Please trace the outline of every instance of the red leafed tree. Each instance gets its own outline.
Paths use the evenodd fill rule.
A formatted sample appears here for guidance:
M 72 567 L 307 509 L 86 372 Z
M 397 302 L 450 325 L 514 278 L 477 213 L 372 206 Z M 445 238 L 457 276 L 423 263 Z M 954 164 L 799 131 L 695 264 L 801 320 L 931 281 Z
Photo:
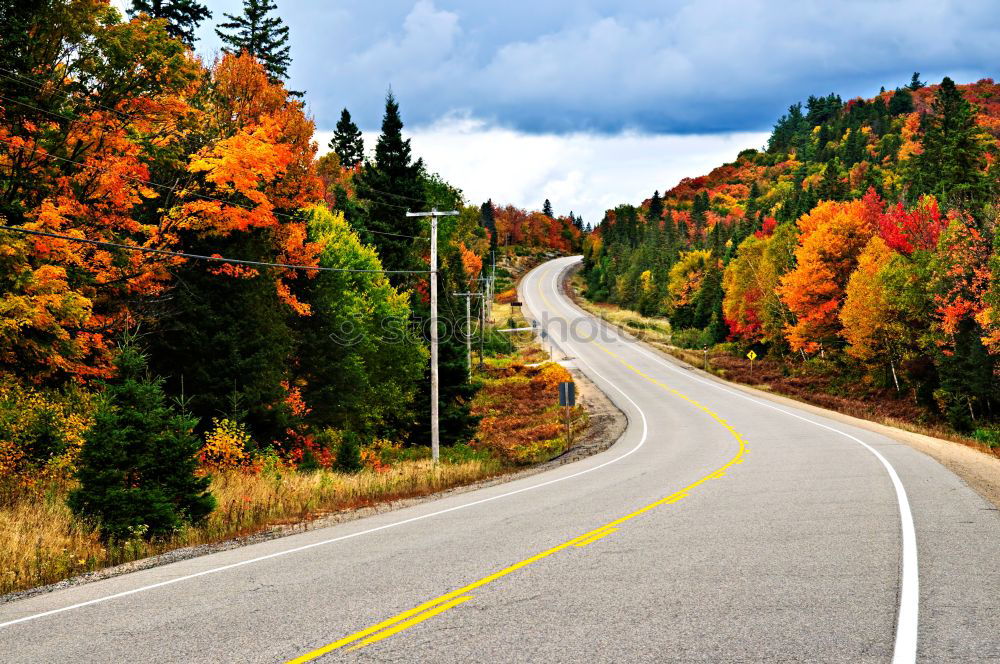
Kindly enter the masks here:
M 889 207 L 879 218 L 879 233 L 889 247 L 903 254 L 910 255 L 916 250 L 932 250 L 937 246 L 938 240 L 946 225 L 946 219 L 940 212 L 936 199 L 932 196 L 924 196 L 912 210 L 906 210 L 901 203 Z

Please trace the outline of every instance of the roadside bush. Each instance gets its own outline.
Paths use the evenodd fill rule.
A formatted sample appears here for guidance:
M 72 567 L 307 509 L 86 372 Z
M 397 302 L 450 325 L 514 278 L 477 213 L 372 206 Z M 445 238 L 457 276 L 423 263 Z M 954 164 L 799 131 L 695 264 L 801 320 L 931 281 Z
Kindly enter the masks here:
M 253 442 L 244 425 L 233 420 L 213 418 L 213 427 L 205 436 L 205 443 L 198 454 L 198 461 L 203 469 L 211 471 L 227 469 L 245 468 L 251 460 L 247 450 L 253 448 Z
M 0 378 L 0 495 L 0 500 L 7 500 L 19 491 L 45 486 L 48 482 L 68 479 L 73 474 L 83 441 L 83 434 L 92 422 L 94 398 L 91 394 L 73 385 L 61 390 L 42 389 L 25 385 L 10 376 Z
M 364 467 L 361 454 L 361 445 L 357 435 L 353 432 L 347 431 L 342 433 L 341 440 L 336 453 L 336 459 L 334 463 L 334 470 L 346 473 L 356 473 L 361 471 Z
M 972 436 L 979 442 L 989 447 L 993 448 L 1000 447 L 1000 428 L 992 428 L 977 428 Z

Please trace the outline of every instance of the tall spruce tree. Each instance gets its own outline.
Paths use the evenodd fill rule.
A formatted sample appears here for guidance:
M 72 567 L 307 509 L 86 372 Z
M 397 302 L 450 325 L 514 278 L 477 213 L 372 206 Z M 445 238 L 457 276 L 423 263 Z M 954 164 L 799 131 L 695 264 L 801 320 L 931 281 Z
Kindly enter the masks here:
M 212 14 L 206 6 L 194 0 L 133 0 L 128 14 L 134 16 L 144 12 L 154 18 L 167 20 L 166 29 L 170 36 L 180 39 L 191 47 L 195 41 L 195 30 L 204 19 L 211 18 Z
M 976 122 L 976 110 L 962 95 L 950 78 L 945 77 L 936 93 L 931 112 L 923 117 L 921 121 L 923 151 L 911 157 L 909 173 L 911 195 L 932 194 L 949 205 L 961 205 L 976 214 L 991 200 L 996 183 L 989 179 L 985 170 L 987 149 L 983 130 Z
M 894 116 L 912 113 L 915 107 L 912 94 L 909 88 L 902 88 L 895 90 L 889 102 L 888 109 L 890 114 Z
M 553 208 L 550 201 L 546 198 L 544 202 L 542 211 L 544 215 L 550 218 L 554 218 Z
M 160 380 L 149 376 L 144 355 L 132 345 L 125 345 L 115 360 L 117 377 L 107 384 L 92 427 L 85 434 L 77 474 L 80 485 L 69 496 L 69 506 L 76 515 L 98 521 L 102 538 L 119 540 L 142 536 L 148 538 L 168 535 L 184 525 L 201 521 L 213 510 L 216 502 L 208 491 L 209 478 L 196 476 L 196 455 L 202 443 L 191 433 L 197 419 L 175 411 L 168 403 Z
M 425 194 L 422 180 L 423 160 L 412 161 L 410 140 L 402 137 L 403 124 L 398 105 L 391 91 L 387 94 L 381 134 L 376 144 L 374 161 L 366 163 L 356 180 L 359 198 L 369 201 L 368 219 L 369 229 L 375 232 L 372 238 L 386 270 L 404 270 L 421 268 L 415 245 L 411 238 L 398 236 L 419 236 L 421 228 L 421 219 L 406 216 L 407 210 L 422 210 Z M 408 280 L 394 274 L 393 283 L 398 286 Z
M 651 221 L 655 220 L 658 221 L 662 218 L 664 208 L 663 203 L 658 191 L 657 189 L 650 201 L 650 205 L 648 209 L 647 219 Z
M 291 62 L 289 41 L 289 30 L 280 17 L 270 15 L 278 6 L 270 0 L 244 0 L 242 15 L 223 14 L 229 21 L 218 26 L 216 32 L 224 44 L 223 50 L 228 53 L 239 53 L 244 51 L 258 59 L 274 82 L 284 82 L 288 77 L 287 71 Z
M 481 224 L 490 233 L 490 250 L 491 254 L 497 250 L 498 243 L 494 209 L 491 198 L 481 205 Z
M 329 148 L 335 152 L 340 159 L 341 166 L 348 168 L 353 168 L 362 162 L 364 158 L 364 146 L 362 134 L 357 125 L 353 122 L 348 109 L 344 108 L 338 121 L 334 135 L 329 144 Z

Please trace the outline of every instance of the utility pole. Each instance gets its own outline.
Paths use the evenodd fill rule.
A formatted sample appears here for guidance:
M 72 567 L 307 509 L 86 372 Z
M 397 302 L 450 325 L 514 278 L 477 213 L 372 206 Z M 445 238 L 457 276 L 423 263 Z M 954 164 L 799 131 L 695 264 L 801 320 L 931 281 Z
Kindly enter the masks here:
M 431 437 L 432 459 L 435 464 L 439 462 L 440 448 L 439 411 L 438 333 L 438 298 L 437 289 L 438 281 L 437 248 L 437 234 L 438 218 L 442 216 L 457 216 L 459 211 L 438 211 L 434 208 L 429 212 L 407 212 L 406 217 L 429 217 L 431 229 L 430 270 L 430 291 L 431 323 L 430 337 L 431 353 Z
M 471 384 L 472 378 L 472 357 L 471 340 L 472 336 L 471 331 L 471 301 L 472 297 L 483 297 L 483 293 L 465 292 L 453 293 L 454 296 L 466 297 L 466 332 L 465 336 L 466 340 L 468 369 L 468 379 Z M 480 363 L 482 363 L 482 347 L 480 344 Z

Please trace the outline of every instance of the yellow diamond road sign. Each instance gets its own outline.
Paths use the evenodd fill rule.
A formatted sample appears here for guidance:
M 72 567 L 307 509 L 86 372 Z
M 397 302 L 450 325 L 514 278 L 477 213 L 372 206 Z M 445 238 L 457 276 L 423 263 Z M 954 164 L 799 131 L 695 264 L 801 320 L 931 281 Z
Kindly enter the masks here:
M 747 357 L 752 361 L 756 359 L 757 355 L 753 350 L 752 350 L 747 353 Z

